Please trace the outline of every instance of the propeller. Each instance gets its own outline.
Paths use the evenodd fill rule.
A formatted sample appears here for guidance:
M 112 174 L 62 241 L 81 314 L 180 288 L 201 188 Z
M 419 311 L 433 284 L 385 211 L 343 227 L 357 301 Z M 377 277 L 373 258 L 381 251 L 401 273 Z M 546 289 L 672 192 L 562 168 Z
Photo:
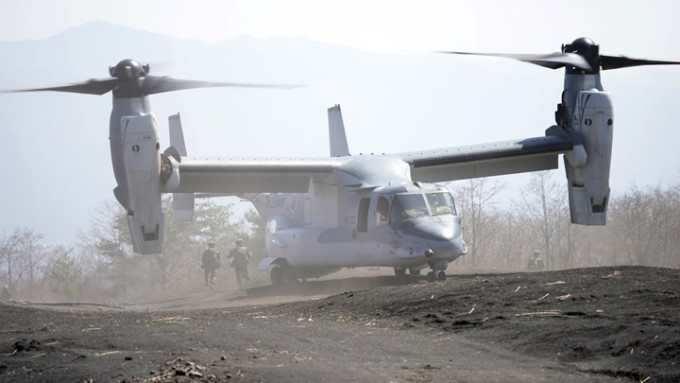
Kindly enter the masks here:
M 440 53 L 503 57 L 515 59 L 520 61 L 527 62 L 552 69 L 556 69 L 566 67 L 568 72 L 573 73 L 598 73 L 600 69 L 605 70 L 624 68 L 628 67 L 646 65 L 680 65 L 680 61 L 669 61 L 638 59 L 629 58 L 624 56 L 611 56 L 599 54 L 599 45 L 595 44 L 590 38 L 580 38 L 575 40 L 570 44 L 563 45 L 561 52 L 557 52 L 548 54 L 515 54 L 493 53 L 474 53 L 468 52 L 446 51 Z
M 114 98 L 144 97 L 148 95 L 175 91 L 189 89 L 219 87 L 238 87 L 271 88 L 289 89 L 299 87 L 301 85 L 269 84 L 261 84 L 184 80 L 163 76 L 155 76 L 149 75 L 150 68 L 148 64 L 142 65 L 135 60 L 127 59 L 120 62 L 114 67 L 109 68 L 111 77 L 99 79 L 91 79 L 84 82 L 42 87 L 25 88 L 4 90 L 0 92 L 13 92 L 52 91 L 100 95 L 113 91 Z

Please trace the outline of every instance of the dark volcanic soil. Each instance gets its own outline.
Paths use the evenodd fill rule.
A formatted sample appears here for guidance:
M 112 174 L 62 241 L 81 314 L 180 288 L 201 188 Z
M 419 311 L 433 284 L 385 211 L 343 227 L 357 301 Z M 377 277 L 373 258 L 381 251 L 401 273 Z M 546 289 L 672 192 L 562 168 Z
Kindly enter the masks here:
M 201 309 L 194 297 L 185 304 L 137 304 L 118 307 L 77 305 L 43 306 L 13 303 L 0 306 L 0 381 L 151 382 L 181 381 L 314 382 L 432 382 L 539 382 L 603 381 L 680 382 L 680 270 L 636 267 L 578 269 L 552 272 L 450 276 L 446 282 L 427 283 L 418 279 L 397 283 L 392 278 L 376 277 L 306 283 L 306 294 L 327 294 L 333 288 L 346 292 L 320 299 L 310 295 L 303 301 L 280 304 L 268 304 L 302 294 L 298 285 L 286 292 L 269 288 L 250 288 L 247 297 L 213 300 Z M 366 283 L 383 285 L 361 290 Z M 244 306 L 234 307 L 235 299 Z

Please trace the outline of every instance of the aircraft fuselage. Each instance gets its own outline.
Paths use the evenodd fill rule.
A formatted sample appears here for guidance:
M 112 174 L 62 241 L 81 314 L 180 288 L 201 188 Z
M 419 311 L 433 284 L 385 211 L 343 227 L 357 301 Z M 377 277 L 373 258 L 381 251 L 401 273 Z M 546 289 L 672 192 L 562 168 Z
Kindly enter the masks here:
M 260 265 L 261 270 L 273 265 L 280 265 L 300 272 L 306 276 L 320 276 L 344 267 L 358 267 L 373 266 L 394 267 L 396 271 L 409 269 L 413 271 L 428 267 L 435 271 L 443 271 L 451 261 L 466 253 L 461 221 L 457 214 L 453 198 L 446 188 L 430 184 L 408 181 L 408 172 L 394 158 L 383 161 L 382 176 L 397 175 L 391 182 L 384 182 L 384 186 L 369 186 L 356 180 L 366 181 L 355 170 L 367 170 L 372 174 L 379 174 L 370 169 L 366 169 L 360 156 L 356 162 L 340 169 L 332 179 L 312 179 L 309 193 L 256 194 L 251 200 L 259 212 L 267 221 L 265 236 L 268 256 Z

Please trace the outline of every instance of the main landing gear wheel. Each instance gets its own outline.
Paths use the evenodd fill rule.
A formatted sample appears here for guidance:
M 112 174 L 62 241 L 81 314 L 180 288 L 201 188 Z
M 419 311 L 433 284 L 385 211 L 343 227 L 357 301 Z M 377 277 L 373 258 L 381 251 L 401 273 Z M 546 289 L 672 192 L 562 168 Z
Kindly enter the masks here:
M 276 265 L 271 268 L 270 277 L 272 286 L 279 286 L 283 285 L 285 281 L 283 268 L 280 266 Z

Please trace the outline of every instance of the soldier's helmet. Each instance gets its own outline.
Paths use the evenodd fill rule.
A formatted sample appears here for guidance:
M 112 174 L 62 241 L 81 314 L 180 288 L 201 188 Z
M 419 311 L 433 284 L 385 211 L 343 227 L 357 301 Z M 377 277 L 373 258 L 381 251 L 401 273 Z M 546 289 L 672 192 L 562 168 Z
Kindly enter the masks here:
M 236 242 L 235 242 L 237 246 L 242 246 L 244 242 L 243 241 L 242 239 L 237 239 Z

